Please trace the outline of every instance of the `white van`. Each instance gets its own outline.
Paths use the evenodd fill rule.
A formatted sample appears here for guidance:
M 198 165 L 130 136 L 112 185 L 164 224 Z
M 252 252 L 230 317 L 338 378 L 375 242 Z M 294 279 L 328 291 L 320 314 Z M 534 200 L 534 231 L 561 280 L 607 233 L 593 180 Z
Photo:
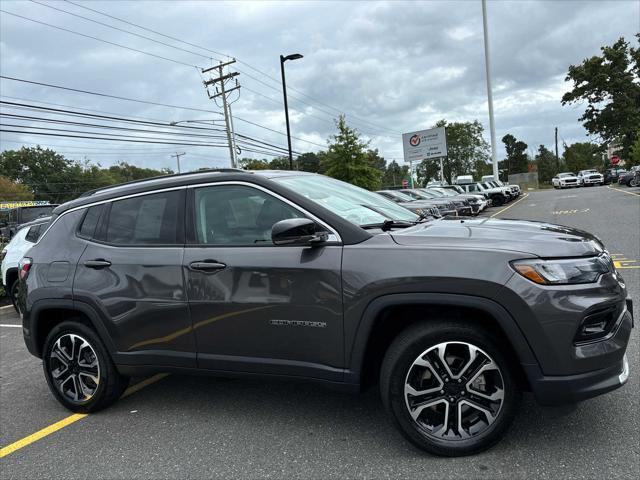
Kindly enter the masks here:
M 474 183 L 473 176 L 471 175 L 460 175 L 456 177 L 456 184 L 465 184 Z

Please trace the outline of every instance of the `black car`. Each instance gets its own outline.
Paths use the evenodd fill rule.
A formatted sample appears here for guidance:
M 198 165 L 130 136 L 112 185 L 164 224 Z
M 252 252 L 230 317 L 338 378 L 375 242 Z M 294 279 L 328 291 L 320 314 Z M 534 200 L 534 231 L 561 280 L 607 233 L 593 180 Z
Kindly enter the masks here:
M 618 184 L 623 185 L 630 187 L 640 185 L 640 166 L 634 166 L 629 169 L 629 171 L 624 172 L 619 173 Z
M 617 183 L 620 175 L 626 173 L 626 170 L 622 168 L 610 168 L 605 170 L 603 175 L 604 177 L 604 184 L 607 185 L 613 183 Z
M 601 241 L 586 232 L 549 223 L 467 218 L 445 218 L 427 221 L 375 193 L 320 175 L 302 172 L 221 170 L 168 176 L 98 190 L 56 208 L 52 222 L 20 264 L 19 300 L 25 344 L 32 354 L 43 359 L 44 375 L 54 397 L 73 412 L 94 412 L 118 400 L 130 377 L 165 372 L 310 380 L 354 392 L 375 384 L 394 423 L 408 440 L 431 453 L 453 456 L 474 453 L 492 446 L 504 435 L 517 410 L 522 390 L 530 390 L 541 404 L 572 403 L 614 390 L 627 382 L 629 371 L 625 353 L 633 322 L 626 287 Z
M 428 214 L 432 209 L 436 209 L 438 212 L 438 216 L 457 216 L 458 214 L 455 205 L 451 202 L 438 199 L 416 199 L 398 190 L 382 190 L 375 192 L 377 193 L 385 198 L 394 202 L 406 208 L 419 215 Z
M 400 191 L 409 195 L 418 200 L 426 200 L 443 199 L 452 202 L 455 207 L 458 216 L 473 216 L 475 212 L 468 198 L 464 198 L 456 196 L 450 196 L 434 190 L 424 189 L 404 189 Z

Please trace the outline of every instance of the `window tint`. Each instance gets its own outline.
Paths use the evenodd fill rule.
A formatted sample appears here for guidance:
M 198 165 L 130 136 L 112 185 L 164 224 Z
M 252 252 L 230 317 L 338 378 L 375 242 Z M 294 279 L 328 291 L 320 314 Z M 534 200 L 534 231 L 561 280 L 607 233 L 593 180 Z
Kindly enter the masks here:
M 111 243 L 140 245 L 149 244 L 171 244 L 182 243 L 180 223 L 181 215 L 179 215 L 182 191 L 171 191 L 157 194 L 146 195 L 118 201 L 112 203 L 106 230 L 106 241 Z
M 94 233 L 104 206 L 105 205 L 98 205 L 89 208 L 86 213 L 81 226 L 79 230 L 79 234 L 84 237 L 91 238 L 94 236 Z
M 271 229 L 274 224 L 284 219 L 305 217 L 302 213 L 285 203 L 264 192 L 250 187 L 235 185 L 222 185 L 195 189 L 195 213 L 197 242 L 201 244 L 216 245 L 238 245 L 271 244 Z

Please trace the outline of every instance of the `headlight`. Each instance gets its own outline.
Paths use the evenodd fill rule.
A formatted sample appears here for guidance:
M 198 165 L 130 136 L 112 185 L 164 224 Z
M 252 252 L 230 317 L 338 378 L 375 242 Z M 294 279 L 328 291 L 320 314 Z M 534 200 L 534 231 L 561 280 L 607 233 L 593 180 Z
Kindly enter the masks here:
M 549 285 L 572 284 L 592 283 L 596 281 L 600 275 L 613 271 L 613 266 L 606 256 L 592 257 L 558 260 L 544 260 L 540 259 L 524 260 L 519 260 L 512 262 L 512 265 L 517 272 L 526 278 L 538 284 Z

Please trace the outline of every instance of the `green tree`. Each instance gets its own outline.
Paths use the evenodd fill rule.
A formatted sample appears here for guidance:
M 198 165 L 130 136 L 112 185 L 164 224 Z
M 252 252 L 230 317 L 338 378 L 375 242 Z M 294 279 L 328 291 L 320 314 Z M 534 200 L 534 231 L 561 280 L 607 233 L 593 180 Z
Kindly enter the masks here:
M 36 147 L 23 147 L 19 150 L 11 150 L 0 153 L 0 171 L 11 180 L 22 184 L 32 192 L 36 200 L 48 200 L 53 203 L 58 203 L 72 198 L 79 185 L 80 167 L 53 150 Z
M 130 181 L 141 180 L 147 178 L 164 175 L 171 174 L 174 172 L 169 169 L 163 169 L 159 170 L 155 169 L 138 167 L 130 164 L 124 161 L 122 161 L 108 168 L 107 171 L 116 184 Z
M 269 162 L 264 159 L 242 158 L 239 162 L 242 169 L 247 170 L 264 170 L 269 169 Z
M 513 173 L 524 173 L 528 172 L 528 157 L 526 153 L 528 146 L 525 142 L 517 140 L 513 135 L 507 134 L 502 139 L 503 144 L 504 142 L 507 156 L 505 160 L 507 164 L 507 175 Z
M 579 118 L 588 132 L 599 136 L 604 144 L 611 144 L 619 141 L 621 146 L 621 155 L 624 160 L 629 156 L 631 147 L 636 140 L 640 126 L 640 49 L 632 47 L 622 37 L 611 46 L 602 46 L 602 56 L 594 56 L 585 60 L 579 65 L 570 65 L 565 81 L 573 81 L 573 89 L 562 96 L 562 105 L 586 101 L 587 107 L 583 115 Z M 640 32 L 635 36 L 640 41 Z
M 315 173 L 320 173 L 320 160 L 319 156 L 315 153 L 311 152 L 307 152 L 302 154 L 298 156 L 297 161 L 298 169 L 303 171 Z
M 539 182 L 544 183 L 550 183 L 552 178 L 557 173 L 557 164 L 555 154 L 549 150 L 544 145 L 540 145 L 537 153 L 535 157 L 535 162 L 537 166 L 538 176 Z
M 598 145 L 588 142 L 578 142 L 566 147 L 562 155 L 564 167 L 567 171 L 576 172 L 587 169 L 600 167 L 602 154 L 601 149 Z
M 269 163 L 268 168 L 274 170 L 290 170 L 290 166 L 288 157 L 274 157 Z M 294 161 L 294 169 L 295 167 L 295 159 Z
M 409 167 L 405 165 L 400 165 L 394 160 L 388 164 L 384 172 L 382 180 L 382 184 L 384 187 L 399 186 L 402 184 L 402 179 L 409 179 Z
M 435 179 L 440 180 L 440 164 L 438 159 L 426 159 L 417 164 L 416 171 L 417 181 L 420 186 L 426 186 L 428 182 Z
M 435 124 L 435 127 L 446 127 L 447 150 L 448 156 L 444 158 L 443 164 L 444 176 L 446 181 L 451 184 L 457 175 L 472 174 L 475 167 L 475 162 L 479 160 L 486 162 L 489 158 L 489 146 L 483 137 L 483 127 L 480 121 L 447 123 L 444 119 Z M 440 160 L 435 160 L 438 164 Z
M 374 166 L 371 157 L 366 150 L 369 143 L 361 141 L 357 131 L 346 124 L 345 118 L 342 114 L 336 121 L 338 133 L 332 136 L 333 141 L 329 143 L 328 149 L 321 157 L 321 165 L 324 169 L 326 175 L 372 190 L 380 189 L 382 173 Z
M 628 168 L 636 165 L 640 165 L 640 129 L 636 134 L 635 140 L 630 150 L 630 154 L 624 165 Z
M 8 178 L 0 175 L 0 201 L 10 201 L 33 200 L 33 193 L 23 185 L 12 181 Z

